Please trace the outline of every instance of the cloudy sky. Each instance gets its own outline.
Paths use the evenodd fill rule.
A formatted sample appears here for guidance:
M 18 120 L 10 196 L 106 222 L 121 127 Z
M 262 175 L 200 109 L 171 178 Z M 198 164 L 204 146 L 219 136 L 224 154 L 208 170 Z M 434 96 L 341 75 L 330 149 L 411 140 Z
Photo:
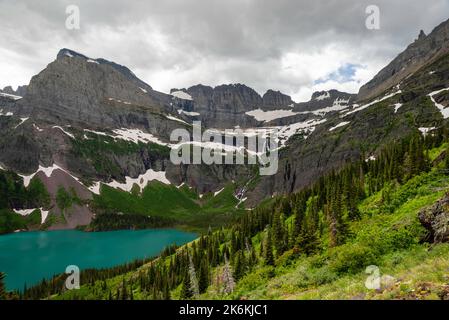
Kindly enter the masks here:
M 155 89 L 166 92 L 173 88 L 182 88 L 200 83 L 214 86 L 225 83 L 244 83 L 262 94 L 268 89 L 279 90 L 290 95 L 297 101 L 308 101 L 313 91 L 335 88 L 353 93 L 416 38 L 420 29 L 428 33 L 438 24 L 449 18 L 449 0 L 424 1 L 420 0 L 321 0 L 163 0 L 156 1 L 142 0 L 39 0 L 0 0 L 0 87 L 25 84 L 55 58 L 59 49 L 66 47 L 94 58 L 102 57 L 127 66 Z M 377 5 L 380 10 L 380 30 L 368 30 L 365 25 L 367 5 Z M 80 10 L 80 30 L 66 29 L 67 5 L 77 5 Z

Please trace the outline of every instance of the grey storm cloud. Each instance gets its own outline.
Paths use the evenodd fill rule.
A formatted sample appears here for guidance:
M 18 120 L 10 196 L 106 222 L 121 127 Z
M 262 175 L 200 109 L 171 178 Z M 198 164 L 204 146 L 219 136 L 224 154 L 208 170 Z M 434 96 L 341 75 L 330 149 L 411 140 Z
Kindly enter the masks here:
M 158 90 L 167 91 L 173 87 L 186 87 L 199 83 L 214 85 L 222 83 L 244 83 L 262 93 L 270 88 L 283 91 L 297 99 L 307 99 L 313 90 L 336 86 L 353 92 L 416 38 L 420 29 L 430 32 L 432 28 L 448 18 L 449 0 L 419 1 L 401 0 L 391 1 L 337 0 L 319 1 L 281 0 L 169 0 L 165 1 L 73 0 L 52 1 L 0 0 L 0 86 L 23 84 L 53 60 L 60 48 L 67 47 L 93 57 L 102 57 L 128 66 L 140 77 Z M 358 66 L 354 77 L 346 83 L 331 80 L 317 84 L 317 79 L 332 79 L 331 75 L 348 64 Z M 65 26 L 67 5 L 77 5 L 80 10 L 80 30 L 68 30 Z M 368 30 L 365 26 L 367 5 L 377 5 L 380 10 L 380 30 Z

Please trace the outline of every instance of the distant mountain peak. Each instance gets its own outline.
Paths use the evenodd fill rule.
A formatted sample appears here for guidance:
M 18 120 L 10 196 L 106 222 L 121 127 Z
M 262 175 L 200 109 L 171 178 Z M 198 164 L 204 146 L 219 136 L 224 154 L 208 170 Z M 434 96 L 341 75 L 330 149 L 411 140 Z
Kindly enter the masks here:
M 59 51 L 57 55 L 57 59 L 61 59 L 66 57 L 71 58 L 77 57 L 85 60 L 88 62 L 95 63 L 101 65 L 101 64 L 108 65 L 112 67 L 124 75 L 129 79 L 132 79 L 138 82 L 143 88 L 152 90 L 152 87 L 137 77 L 130 69 L 125 66 L 116 63 L 102 58 L 98 58 L 94 59 L 87 56 L 71 49 L 64 48 Z
M 87 60 L 87 59 L 91 59 L 86 56 L 73 50 L 66 48 L 64 48 L 60 50 L 57 55 L 57 59 L 59 59 L 65 57 L 80 57 Z
M 423 39 L 427 37 L 427 36 L 423 30 L 420 30 L 420 32 L 418 36 L 418 40 L 417 38 L 418 41 Z
M 417 39 L 413 42 L 391 62 L 378 73 L 375 77 L 360 88 L 357 98 L 358 101 L 367 100 L 378 96 L 387 90 L 397 85 L 404 79 L 410 76 L 424 66 L 434 61 L 443 55 L 449 52 L 449 19 L 448 19 L 433 29 L 431 33 L 427 36 L 421 29 Z

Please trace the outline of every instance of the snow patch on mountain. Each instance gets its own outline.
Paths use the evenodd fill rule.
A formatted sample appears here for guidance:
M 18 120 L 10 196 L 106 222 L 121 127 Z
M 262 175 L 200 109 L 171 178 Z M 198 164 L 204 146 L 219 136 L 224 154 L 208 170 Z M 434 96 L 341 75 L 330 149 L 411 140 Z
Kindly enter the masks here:
M 189 125 L 186 121 L 183 120 L 167 114 L 168 115 L 165 115 L 166 118 L 170 120 L 176 121 L 181 123 Z
M 351 122 L 343 121 L 345 122 L 342 122 L 333 127 L 329 129 L 329 131 L 333 131 L 338 128 L 344 126 L 345 126 Z
M 330 97 L 330 93 L 328 92 L 326 92 L 316 97 L 315 100 L 320 101 L 327 99 L 331 98 Z
M 342 111 L 348 108 L 350 106 L 346 104 L 350 101 L 346 100 L 337 98 L 338 99 L 335 99 L 332 106 L 319 109 L 315 110 L 299 112 L 301 114 L 312 114 L 321 116 L 325 116 L 328 113 L 333 112 Z
M 25 175 L 17 174 L 22 177 L 24 181 L 24 186 L 27 187 L 30 183 L 32 179 L 38 172 L 43 172 L 49 179 L 51 176 L 54 170 L 60 170 L 69 175 L 75 180 L 79 182 L 81 181 L 78 178 L 74 176 L 66 170 L 62 168 L 56 164 L 51 165 L 53 166 L 48 167 L 44 167 L 40 165 L 39 166 L 38 170 L 34 173 L 30 175 Z
M 39 127 L 35 124 L 33 122 L 33 127 L 39 132 L 43 132 L 44 130 Z
M 344 117 L 345 117 L 351 114 L 358 112 L 367 108 L 378 103 L 388 99 L 398 94 L 402 93 L 401 89 L 400 91 L 399 89 L 398 91 L 388 94 L 381 98 L 375 100 L 371 102 L 361 106 L 358 106 L 354 109 L 341 116 Z
M 134 129 L 123 128 L 119 129 L 116 129 L 112 130 L 116 135 L 112 137 L 128 141 L 130 141 L 136 143 L 140 142 L 147 143 L 153 143 L 161 145 L 168 146 L 169 144 L 163 142 L 153 135 L 149 133 L 146 133 L 139 129 Z
M 53 126 L 52 128 L 61 130 L 62 132 L 68 136 L 73 139 L 75 139 L 75 136 L 72 134 L 63 129 L 61 126 Z
M 148 182 L 156 180 L 168 185 L 171 183 L 166 177 L 166 171 L 155 171 L 152 169 L 148 169 L 145 173 L 138 176 L 137 178 L 125 177 L 126 183 L 121 183 L 114 180 L 111 182 L 105 184 L 116 189 L 120 189 L 127 192 L 130 192 L 135 183 L 141 188 L 141 190 L 147 186 Z
M 165 146 L 170 146 L 170 144 L 162 141 L 155 136 L 149 133 L 143 132 L 142 130 L 138 129 L 120 128 L 122 129 L 115 129 L 111 131 L 115 134 L 111 134 L 104 132 L 97 131 L 89 129 L 84 129 L 85 132 L 89 132 L 97 135 L 110 137 L 114 139 L 119 139 L 135 143 L 143 142 L 144 143 L 153 143 Z M 178 119 L 181 121 L 183 120 Z
M 312 119 L 307 121 L 295 123 L 282 127 L 278 127 L 279 130 L 278 135 L 280 141 L 281 139 L 281 146 L 285 146 L 285 144 L 291 136 L 296 135 L 294 134 L 300 133 L 304 134 L 305 140 L 315 130 L 316 126 L 324 123 L 328 120 L 324 119 L 319 120 L 315 119 Z
M 185 100 L 190 100 L 190 101 L 194 99 L 187 93 L 183 91 L 176 91 L 171 93 L 171 95 L 174 97 Z
M 30 215 L 33 211 L 37 210 L 37 208 L 33 208 L 31 209 L 13 209 L 14 212 L 23 216 L 25 216 Z
M 435 127 L 421 127 L 417 129 L 424 135 L 422 136 L 426 136 L 428 133 L 429 132 L 436 129 Z
M 8 112 L 4 113 L 2 108 L 1 110 L 0 108 L 0 116 L 13 116 L 13 113 L 12 112 Z
M 40 210 L 41 216 L 41 223 L 42 225 L 45 221 L 49 213 L 49 211 L 47 211 L 42 208 L 34 208 L 30 209 L 13 209 L 14 212 L 23 216 L 27 216 L 29 215 L 36 210 Z
M 183 109 L 179 109 L 177 110 L 178 114 L 183 114 L 194 117 L 196 116 L 200 116 L 200 113 L 191 111 L 190 112 L 188 111 L 184 111 Z
M 22 99 L 22 96 L 20 96 L 4 93 L 0 92 L 0 96 L 1 96 L 14 100 L 18 100 Z
M 21 122 L 17 125 L 13 128 L 15 129 L 19 127 L 19 126 L 23 124 L 23 123 L 29 119 L 28 117 L 24 118 L 20 118 Z
M 214 197 L 215 197 L 219 194 L 224 190 L 224 186 L 223 188 L 215 192 L 214 193 Z
M 398 113 L 397 112 L 400 107 L 402 107 L 403 104 L 401 103 L 397 103 L 393 105 L 395 109 L 394 108 L 394 113 Z
M 246 114 L 253 117 L 258 121 L 262 121 L 267 122 L 280 118 L 282 118 L 292 116 L 298 114 L 297 112 L 293 112 L 292 110 L 281 110 L 265 111 L 259 108 L 245 113 Z
M 444 119 L 445 119 L 449 118 L 449 108 L 447 108 L 441 104 L 437 103 L 434 97 L 436 95 L 442 92 L 449 90 L 449 88 L 446 88 L 439 90 L 429 93 L 428 95 L 433 103 L 440 111 Z

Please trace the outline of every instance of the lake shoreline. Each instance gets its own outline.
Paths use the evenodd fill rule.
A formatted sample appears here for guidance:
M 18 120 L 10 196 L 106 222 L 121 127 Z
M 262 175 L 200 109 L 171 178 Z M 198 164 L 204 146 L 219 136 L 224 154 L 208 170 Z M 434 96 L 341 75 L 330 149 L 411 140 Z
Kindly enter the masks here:
M 44 278 L 48 279 L 57 274 L 63 274 L 68 265 L 78 265 L 80 270 L 109 268 L 128 263 L 134 260 L 152 258 L 158 256 L 165 248 L 174 244 L 179 246 L 198 238 L 198 233 L 187 232 L 172 228 L 155 228 L 139 230 L 121 230 L 88 232 L 77 230 L 63 230 L 31 231 L 5 234 L 0 239 L 0 271 L 7 273 L 6 284 L 9 290 L 21 290 L 25 284 L 29 286 L 37 283 Z

